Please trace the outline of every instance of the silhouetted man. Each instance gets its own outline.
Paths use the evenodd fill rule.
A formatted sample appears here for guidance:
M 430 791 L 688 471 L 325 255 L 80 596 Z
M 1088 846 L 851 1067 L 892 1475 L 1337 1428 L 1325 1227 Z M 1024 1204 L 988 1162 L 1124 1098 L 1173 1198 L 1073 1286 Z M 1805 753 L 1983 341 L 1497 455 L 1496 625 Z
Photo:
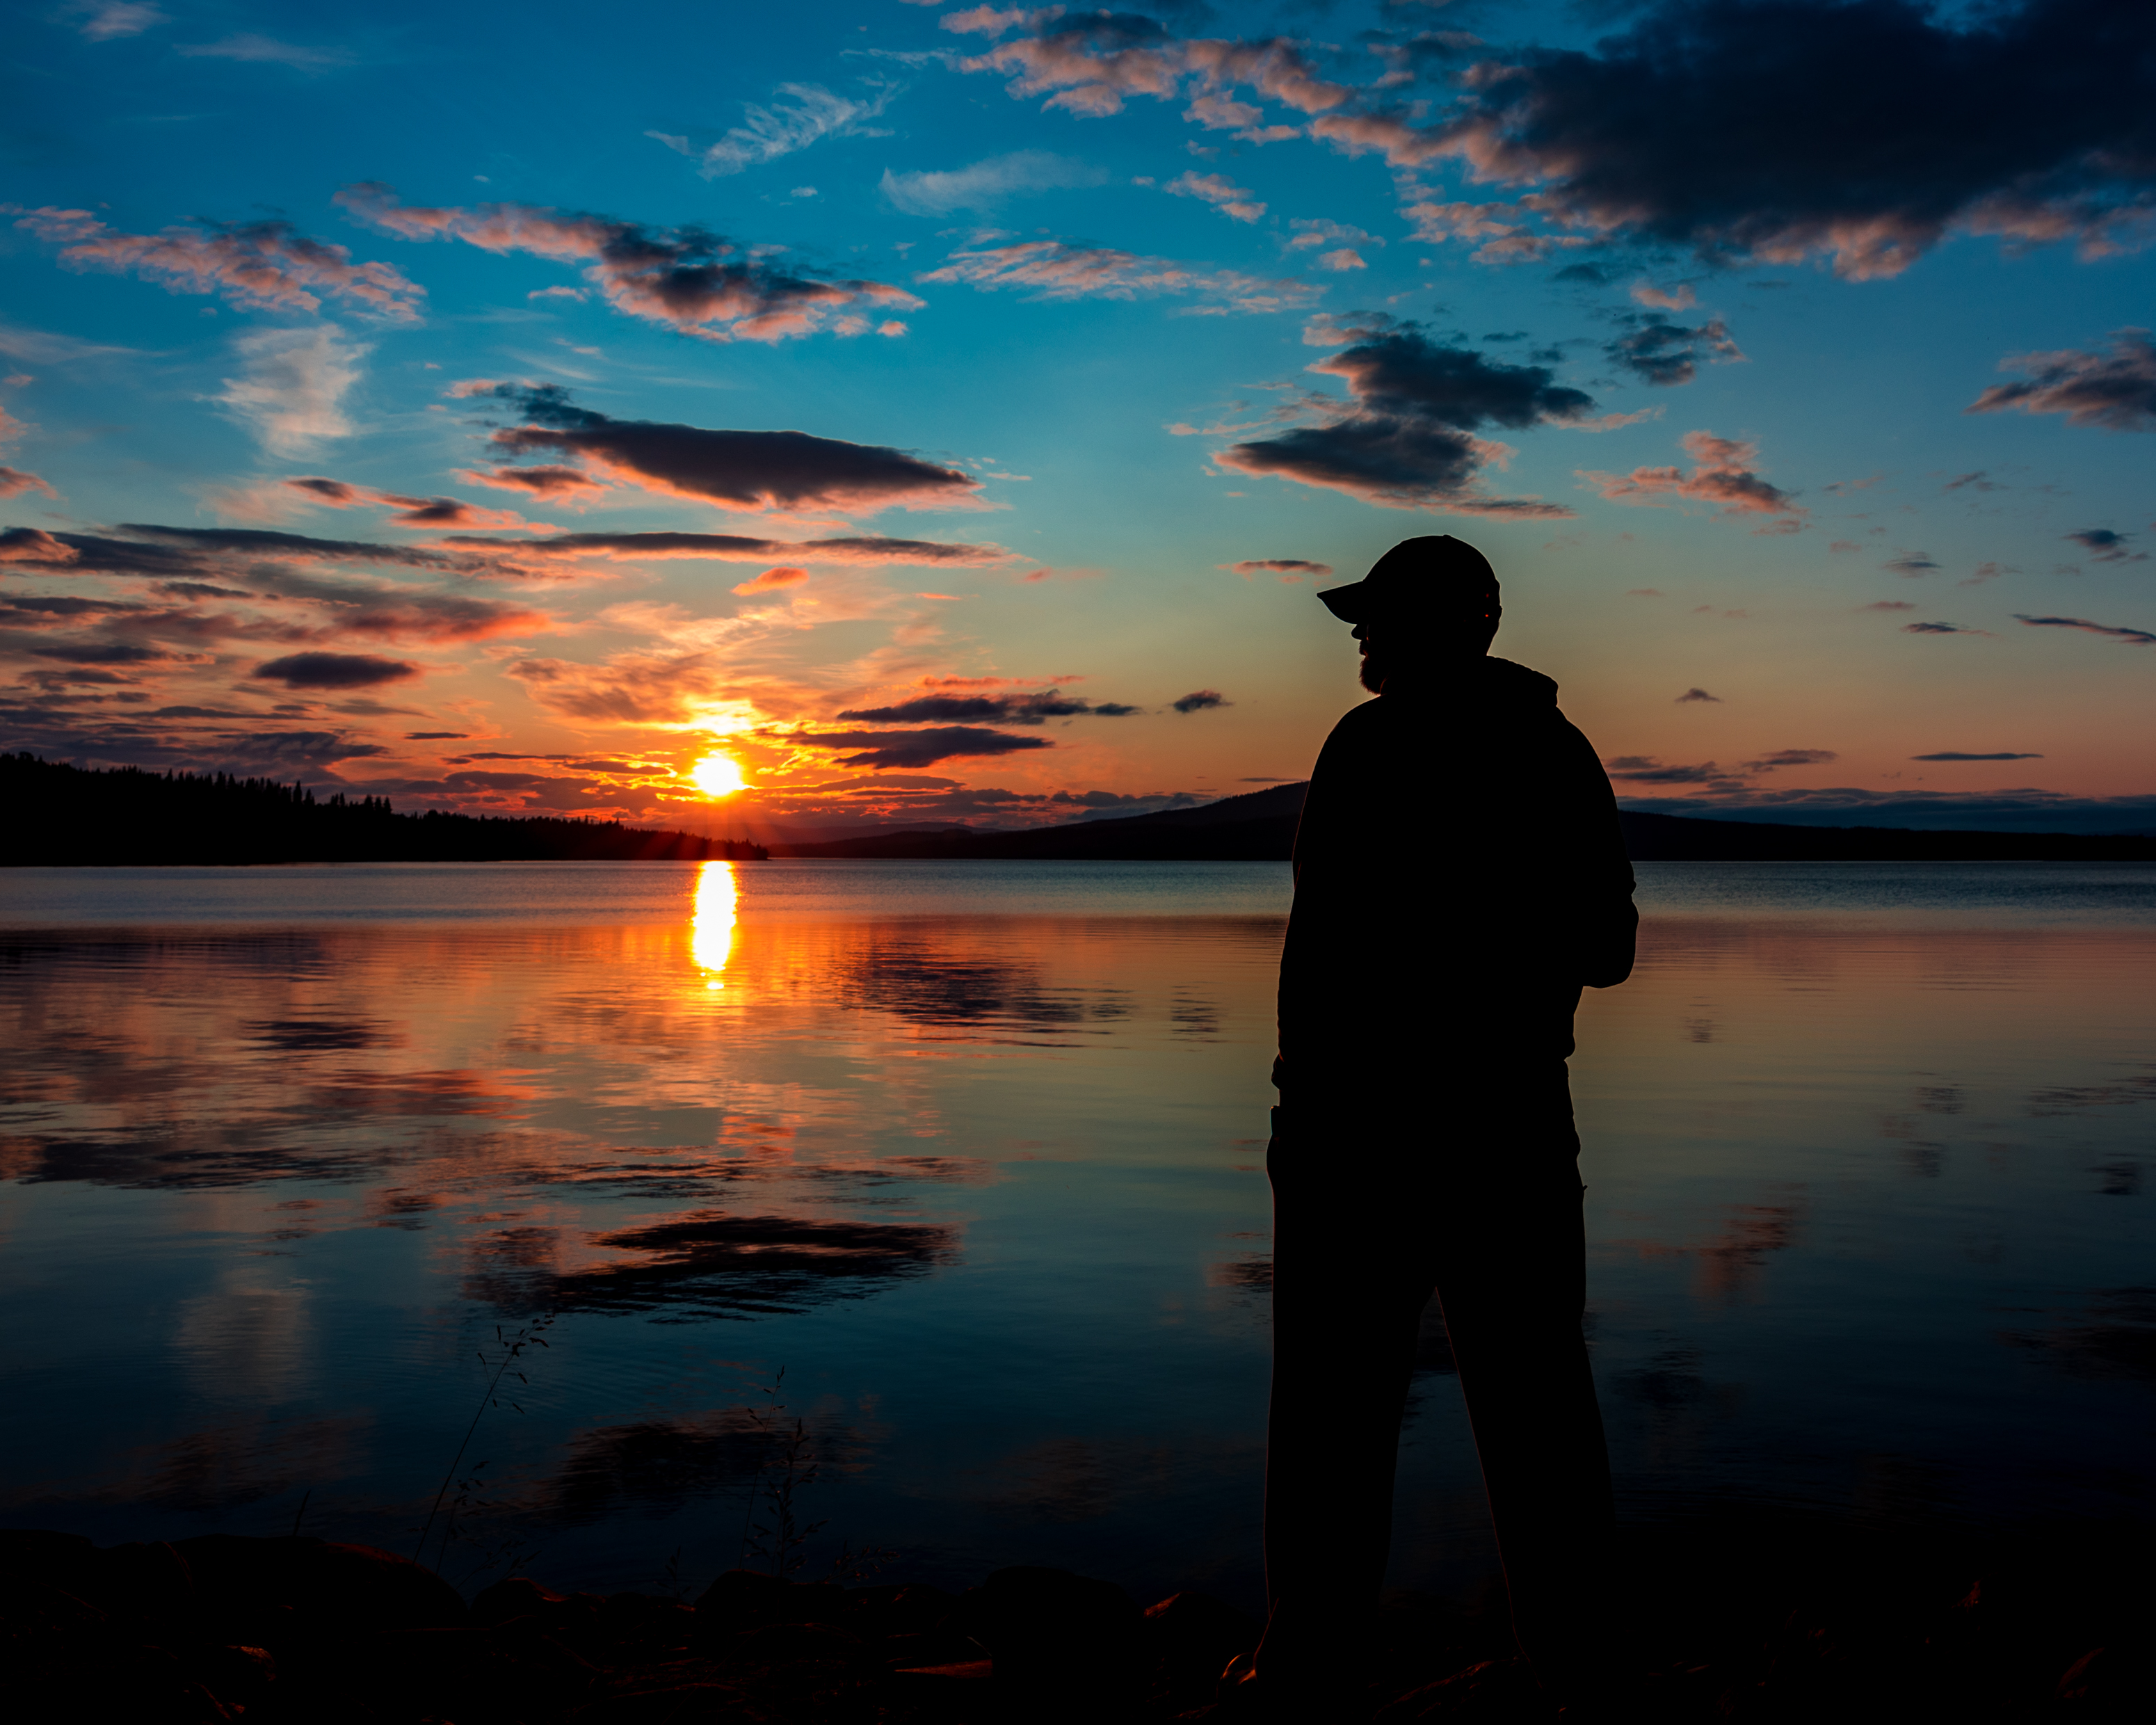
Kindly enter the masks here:
M 1486 652 L 1502 616 L 1495 572 L 1476 549 L 1448 536 L 1409 539 L 1384 555 L 1363 581 L 1317 595 L 1363 644 L 1362 683 L 1376 696 L 1338 721 L 1315 766 L 1294 851 L 1295 893 L 1281 968 L 1275 1133 L 1267 1157 L 1275 1198 L 1274 1363 L 1264 1527 L 1270 1617 L 1253 1686 L 1294 1717 L 1322 1718 L 1324 1692 L 1352 1686 L 1355 1633 L 1373 1610 L 1386 1566 L 1398 1438 L 1426 1301 L 1439 1297 L 1477 1447 L 1520 1641 L 1546 1686 L 1565 1691 L 1591 1654 L 1611 1507 L 1606 1450 L 1584 1343 L 1582 1198 L 1566 1066 L 1580 988 L 1623 982 L 1634 960 L 1633 881 L 1609 783 L 1589 742 L 1558 711 L 1553 680 Z

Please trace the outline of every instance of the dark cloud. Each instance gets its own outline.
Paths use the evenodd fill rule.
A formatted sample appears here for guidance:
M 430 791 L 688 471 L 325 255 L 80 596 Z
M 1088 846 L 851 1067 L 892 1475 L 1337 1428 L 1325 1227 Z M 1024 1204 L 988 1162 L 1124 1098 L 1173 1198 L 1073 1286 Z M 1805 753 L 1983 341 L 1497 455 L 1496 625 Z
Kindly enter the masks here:
M 1580 391 L 1556 384 L 1546 368 L 1491 362 L 1472 351 L 1432 342 L 1416 325 L 1367 314 L 1335 326 L 1339 336 L 1355 343 L 1312 368 L 1343 378 L 1358 403 L 1375 412 L 1411 416 L 1467 431 L 1494 424 L 1522 430 L 1549 421 L 1573 420 L 1594 411 L 1594 401 Z
M 947 507 L 972 501 L 981 482 L 958 470 L 936 465 L 891 447 L 860 444 L 797 432 L 714 429 L 660 422 L 620 420 L 573 405 L 559 385 L 495 385 L 487 395 L 516 407 L 527 423 L 495 431 L 491 442 L 506 456 L 546 451 L 573 456 L 613 478 L 661 493 L 694 498 L 740 510 L 822 508 L 861 513 L 895 506 Z
M 2080 544 L 2091 553 L 2092 560 L 2101 562 L 2116 562 L 2148 560 L 2148 554 L 2130 552 L 2126 544 L 2133 536 L 2107 529 L 2092 529 L 2072 532 L 2063 536 Z
M 168 660 L 172 655 L 152 648 L 121 642 L 87 642 L 78 644 L 38 647 L 31 649 L 36 656 L 67 663 L 84 665 L 145 664 Z
M 1939 621 L 1911 623 L 1902 626 L 1902 632 L 1922 634 L 1963 634 L 1987 635 L 1991 632 Z
M 824 749 L 857 751 L 839 756 L 835 764 L 880 769 L 927 767 L 944 759 L 991 757 L 1055 746 L 1050 739 L 967 726 L 946 726 L 915 731 L 793 733 L 785 741 Z
M 182 599 L 218 598 L 249 599 L 259 596 L 246 590 L 204 583 L 178 581 L 159 583 L 156 590 L 162 595 Z
M 1769 772 L 1783 768 L 1810 766 L 1831 762 L 1840 758 L 1835 751 L 1820 749 L 1786 749 L 1770 752 L 1759 759 L 1743 763 L 1743 770 L 1749 774 Z
M 1741 787 L 1744 782 L 1740 776 L 1711 762 L 1692 765 L 1662 763 L 1652 757 L 1619 756 L 1604 762 L 1612 779 L 1622 782 L 1666 784 L 1698 783 L 1716 787 Z
M 287 486 L 338 506 L 353 504 L 362 501 L 362 494 L 357 489 L 346 483 L 322 476 L 300 476 L 286 478 L 281 482 Z
M 977 566 L 1009 561 L 1011 554 L 998 546 L 922 542 L 877 536 L 852 536 L 805 542 L 783 542 L 743 536 L 654 531 L 618 533 L 566 533 L 530 541 L 461 535 L 445 542 L 453 547 L 506 552 L 529 562 L 596 557 L 631 559 L 710 558 L 714 560 L 762 562 L 783 557 L 829 563 L 874 565 Z
M 1577 420 L 1593 412 L 1595 403 L 1583 392 L 1558 384 L 1546 367 L 1494 362 L 1471 350 L 1434 341 L 1415 323 L 1367 312 L 1350 319 L 1314 323 L 1307 339 L 1351 344 L 1310 369 L 1343 379 L 1353 405 L 1318 408 L 1329 415 L 1324 424 L 1296 427 L 1270 438 L 1235 444 L 1213 457 L 1217 465 L 1233 472 L 1274 475 L 1337 490 L 1385 506 L 1429 508 L 1468 513 L 1568 516 L 1571 511 L 1537 501 L 1491 498 L 1476 488 L 1481 471 L 1502 451 L 1474 434 L 1493 426 L 1517 429 Z
M 1183 793 L 1165 797 L 1158 794 L 1145 796 L 1096 789 L 1082 793 L 1056 792 L 1046 800 L 1052 805 L 1067 805 L 1096 811 L 1111 810 L 1116 813 L 1152 812 L 1163 807 L 1193 806 L 1199 800 Z
M 18 595 L 5 602 L 10 622 L 38 624 L 51 619 L 81 616 L 104 616 L 141 611 L 145 608 L 126 601 L 45 595 Z
M 471 209 L 404 206 L 388 185 L 368 182 L 344 188 L 333 199 L 358 219 L 410 240 L 459 239 L 496 254 L 519 252 L 585 264 L 585 275 L 619 311 L 706 338 L 775 341 L 825 329 L 844 336 L 864 333 L 876 311 L 916 309 L 922 302 L 896 286 L 866 280 L 827 280 L 779 263 L 777 248 L 746 245 L 692 224 L 667 229 L 594 214 L 513 203 L 486 204 Z
M 443 732 L 405 732 L 405 740 L 410 741 L 426 740 L 459 740 L 467 737 L 470 733 L 455 733 Z
M 1908 758 L 1921 762 L 1979 762 L 2037 759 L 2044 758 L 2041 754 L 2009 752 L 1969 752 L 1948 751 L 1921 755 Z
M 2018 620 L 2028 626 L 2070 628 L 2109 637 L 2138 645 L 2156 644 L 2156 633 L 2132 628 L 2108 626 L 2085 619 L 2061 617 L 2041 617 L 2015 614 Z
M 242 529 L 194 529 L 143 523 L 122 523 L 116 531 L 129 538 L 16 528 L 0 534 L 0 560 L 73 574 L 140 575 L 175 581 L 245 567 L 252 562 L 345 562 L 463 574 L 501 573 L 495 560 L 424 548 L 318 538 L 282 531 Z M 249 596 L 236 589 L 225 596 Z
M 1881 565 L 1883 570 L 1900 574 L 1907 578 L 1919 578 L 1943 567 L 1923 551 L 1902 554 Z
M 416 678 L 423 674 L 420 667 L 408 662 L 369 655 L 305 651 L 258 665 L 252 676 L 280 681 L 290 689 L 347 689 L 369 687 Z
M 1399 167 L 1458 155 L 1484 180 L 1536 187 L 1532 207 L 1564 233 L 1687 246 L 1709 259 L 1789 261 L 1825 252 L 1845 278 L 1897 275 L 1956 228 L 2028 244 L 2075 239 L 2085 256 L 2118 250 L 2156 193 L 2156 138 L 2142 68 L 2156 49 L 2156 11 L 2128 0 L 2042 0 L 1947 13 L 1914 0 L 1663 0 L 1591 50 L 1534 49 L 1481 62 L 1451 113 L 1418 128 L 1404 111 L 1322 116 L 1312 129 L 1349 150 L 1382 149 Z
M 1745 357 L 1719 318 L 1697 326 L 1684 326 L 1645 314 L 1627 316 L 1628 331 L 1604 346 L 1604 353 L 1613 363 L 1649 384 L 1666 388 L 1692 382 L 1701 361 L 1735 361 Z
M 872 709 L 841 711 L 836 716 L 842 721 L 905 724 L 976 721 L 1040 725 L 1048 718 L 1090 715 L 1122 716 L 1137 711 L 1136 708 L 1111 702 L 1097 707 L 1084 700 L 1057 693 L 1020 694 L 998 696 L 919 697 L 895 706 Z
M 549 500 L 603 491 L 604 486 L 579 469 L 562 465 L 497 468 L 483 473 L 469 471 L 459 475 L 467 481 L 528 492 Z
M 28 527 L 13 527 L 0 530 L 0 563 L 23 562 L 56 565 L 72 562 L 77 554 L 72 547 L 44 531 Z
M 14 571 L 68 582 L 147 581 L 153 602 L 71 594 L 28 594 L 0 608 L 0 660 L 14 667 L 13 702 L 0 712 L 0 749 L 22 749 L 89 763 L 242 772 L 324 767 L 385 752 L 339 732 L 286 729 L 311 716 L 305 703 L 254 712 L 223 711 L 224 684 L 266 660 L 257 674 L 292 692 L 356 692 L 419 676 L 420 666 L 378 650 L 393 644 L 436 646 L 493 639 L 544 626 L 546 615 L 526 606 L 418 581 L 350 574 L 336 564 L 386 564 L 385 575 L 433 577 L 499 571 L 499 560 L 284 533 L 131 524 L 109 535 L 10 531 L 5 545 Z M 336 709 L 358 717 L 406 712 L 368 703 Z
M 270 218 L 240 223 L 201 220 L 190 227 L 169 227 L 155 234 L 131 234 L 112 228 L 83 208 L 0 207 L 21 218 L 14 224 L 48 241 L 63 244 L 59 261 L 68 269 L 139 275 L 179 293 L 220 294 L 239 306 L 290 313 L 318 312 L 323 295 L 342 300 L 363 314 L 408 323 L 418 320 L 424 291 L 388 264 L 375 262 L 353 264 L 347 249 L 310 239 L 285 219 Z
M 1306 575 L 1322 578 L 1330 577 L 1334 572 L 1332 565 L 1297 558 L 1245 559 L 1224 567 L 1230 572 L 1246 576 L 1261 572 Z
M 2108 353 L 2069 350 L 2018 355 L 2002 362 L 2001 368 L 2020 368 L 2031 374 L 2025 379 L 1986 388 L 1965 412 L 1986 413 L 2011 409 L 2034 413 L 2063 413 L 2071 425 L 2118 431 L 2156 431 L 2156 347 L 2146 329 L 2128 328 L 2115 332 Z
M 1675 698 L 1676 704 L 1706 702 L 1719 703 L 1722 699 L 1695 685 Z
M 311 502 L 340 508 L 378 506 L 393 509 L 392 522 L 403 526 L 434 528 L 516 526 L 521 521 L 512 511 L 487 510 L 449 496 L 422 497 L 357 486 L 321 476 L 288 478 L 281 482 Z
M 1227 706 L 1234 704 L 1216 690 L 1199 690 L 1179 697 L 1171 704 L 1174 711 L 1186 714 L 1196 711 Z

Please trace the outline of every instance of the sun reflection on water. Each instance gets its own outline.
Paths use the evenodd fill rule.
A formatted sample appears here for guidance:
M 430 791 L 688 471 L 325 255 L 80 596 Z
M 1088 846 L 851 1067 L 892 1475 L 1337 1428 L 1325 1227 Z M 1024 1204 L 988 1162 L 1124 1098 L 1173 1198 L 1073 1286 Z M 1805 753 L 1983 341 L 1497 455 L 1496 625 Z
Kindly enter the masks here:
M 698 881 L 690 932 L 691 954 L 696 963 L 706 974 L 705 987 L 711 991 L 724 988 L 723 973 L 732 954 L 736 931 L 737 890 L 733 862 L 711 860 L 702 864 Z

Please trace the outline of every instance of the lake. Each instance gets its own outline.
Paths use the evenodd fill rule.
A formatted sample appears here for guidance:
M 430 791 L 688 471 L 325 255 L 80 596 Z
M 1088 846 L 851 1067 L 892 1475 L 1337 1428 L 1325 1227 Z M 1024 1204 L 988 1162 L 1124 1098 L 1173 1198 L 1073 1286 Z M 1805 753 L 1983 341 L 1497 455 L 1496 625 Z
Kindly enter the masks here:
M 963 1587 L 1002 1563 L 1054 1563 L 1116 1579 L 1142 1600 L 1190 1585 L 1256 1605 L 1270 1212 L 1263 1170 L 1274 973 L 1289 890 L 1284 864 L 766 862 L 6 870 L 0 877 L 0 1023 L 5 1023 L 6 1521 L 119 1540 L 303 1529 L 408 1551 L 476 1413 L 445 1572 L 475 1585 L 517 1560 L 558 1586 L 696 1586 L 742 1557 L 747 1487 L 799 1419 L 795 1493 L 812 1576 L 848 1545 L 893 1552 L 881 1575 Z M 1591 1336 L 1624 1515 L 1651 1519 L 1737 1502 L 1864 1519 L 1988 1523 L 2146 1513 L 2155 1474 L 2156 868 L 2130 865 L 1643 864 L 1641 964 L 1630 983 L 1585 999 L 1573 1069 L 1588 1188 Z M 1393 1584 L 1450 1590 L 1494 1568 L 1465 1414 L 1435 1348 L 1405 1434 Z M 501 1343 L 545 1312 L 557 1318 L 482 1405 Z

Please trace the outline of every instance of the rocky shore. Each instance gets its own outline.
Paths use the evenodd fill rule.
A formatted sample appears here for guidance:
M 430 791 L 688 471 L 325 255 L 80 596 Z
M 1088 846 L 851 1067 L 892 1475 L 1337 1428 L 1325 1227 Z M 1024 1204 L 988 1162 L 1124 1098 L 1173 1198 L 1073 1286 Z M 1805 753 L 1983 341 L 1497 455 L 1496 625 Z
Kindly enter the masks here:
M 1115 1584 L 1049 1568 L 1007 1568 L 959 1594 L 923 1585 L 798 1585 L 741 1569 L 722 1575 L 691 1604 L 643 1594 L 562 1594 L 522 1577 L 495 1583 L 468 1602 L 430 1570 L 362 1544 L 221 1535 L 100 1548 L 69 1533 L 0 1532 L 6 1648 L 0 1703 L 23 1722 L 126 1721 L 136 1725 L 678 1725 L 721 1719 L 772 1725 L 1026 1725 L 1045 1721 L 1240 1720 L 1219 1695 L 1221 1669 L 1256 1640 L 1255 1621 L 1204 1593 L 1182 1592 L 1143 1609 Z M 2148 1719 L 2152 1714 L 2150 1569 L 2131 1530 L 1992 1547 L 1985 1574 L 1965 1573 L 1977 1553 L 1853 1546 L 1848 1538 L 1679 1528 L 1637 1535 L 1611 1623 L 1619 1645 L 1611 1694 L 1592 1717 L 1659 1721 Z M 1511 1651 L 1501 1609 L 1405 1595 L 1381 1609 L 1341 1673 L 1342 1719 L 1545 1720 L 1558 1717 Z

